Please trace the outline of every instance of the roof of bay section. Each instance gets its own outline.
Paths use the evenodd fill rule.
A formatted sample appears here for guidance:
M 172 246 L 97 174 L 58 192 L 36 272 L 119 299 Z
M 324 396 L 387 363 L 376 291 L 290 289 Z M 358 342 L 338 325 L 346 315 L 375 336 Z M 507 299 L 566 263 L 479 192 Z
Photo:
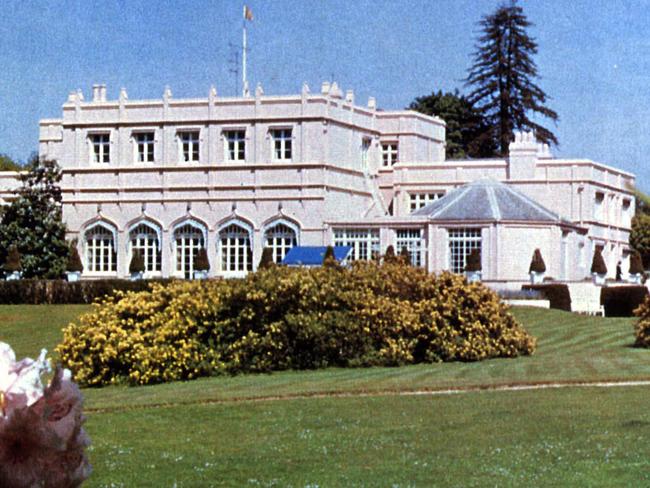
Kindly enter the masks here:
M 486 178 L 482 178 L 452 191 L 443 197 L 410 214 L 416 216 L 424 216 L 433 221 L 510 221 L 533 222 L 545 222 L 575 227 L 576 225 L 564 219 L 559 215 L 549 210 L 514 188 L 501 182 Z

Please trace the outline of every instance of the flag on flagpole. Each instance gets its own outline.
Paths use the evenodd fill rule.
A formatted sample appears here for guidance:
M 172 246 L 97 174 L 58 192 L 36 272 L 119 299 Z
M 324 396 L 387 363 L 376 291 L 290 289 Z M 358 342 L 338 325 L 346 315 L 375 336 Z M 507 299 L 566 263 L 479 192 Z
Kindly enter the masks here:
M 253 15 L 252 11 L 248 6 L 244 5 L 244 10 L 243 14 L 244 20 L 252 21 L 253 19 Z

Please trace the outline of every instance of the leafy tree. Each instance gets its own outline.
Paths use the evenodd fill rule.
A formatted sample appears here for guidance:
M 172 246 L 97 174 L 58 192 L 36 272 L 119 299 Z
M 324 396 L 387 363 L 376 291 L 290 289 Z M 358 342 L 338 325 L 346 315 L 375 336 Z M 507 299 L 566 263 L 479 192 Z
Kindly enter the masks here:
M 464 95 L 460 95 L 458 91 L 444 93 L 440 90 L 429 95 L 416 98 L 408 108 L 425 114 L 438 116 L 446 122 L 446 155 L 447 159 L 476 158 L 483 158 L 495 156 L 496 148 L 489 123 L 480 111 L 476 109 L 473 105 Z
M 645 213 L 638 213 L 632 220 L 631 230 L 629 239 L 629 243 L 632 248 L 640 253 L 644 268 L 646 269 L 650 268 L 650 215 Z
M 479 23 L 482 33 L 475 44 L 474 62 L 468 73 L 465 84 L 474 90 L 468 95 L 469 102 L 483 111 L 489 122 L 495 138 L 495 142 L 502 155 L 506 155 L 515 129 L 532 130 L 536 133 L 537 138 L 543 142 L 557 145 L 557 138 L 551 131 L 529 118 L 529 113 L 537 113 L 553 121 L 558 121 L 557 113 L 545 106 L 547 99 L 545 92 L 534 82 L 538 77 L 537 66 L 531 57 L 538 52 L 537 42 L 527 34 L 526 29 L 532 25 L 527 19 L 522 9 L 514 0 L 511 4 L 499 6 L 494 13 L 484 16 Z
M 61 171 L 55 161 L 41 160 L 35 155 L 26 166 L 26 172 L 20 175 L 22 186 L 16 191 L 17 197 L 6 209 L 0 222 L 0 258 L 5 261 L 10 247 L 15 244 L 22 257 L 23 277 L 56 278 L 61 276 L 65 270 L 69 254 L 69 247 L 65 240 L 66 228 L 62 220 L 60 183 Z
M 630 256 L 630 260 L 629 273 L 633 275 L 640 274 L 644 273 L 644 269 L 641 256 L 639 252 L 635 250 L 633 250 Z
M 9 156 L 5 154 L 0 154 L 0 171 L 19 171 L 23 169 L 20 163 L 17 162 Z

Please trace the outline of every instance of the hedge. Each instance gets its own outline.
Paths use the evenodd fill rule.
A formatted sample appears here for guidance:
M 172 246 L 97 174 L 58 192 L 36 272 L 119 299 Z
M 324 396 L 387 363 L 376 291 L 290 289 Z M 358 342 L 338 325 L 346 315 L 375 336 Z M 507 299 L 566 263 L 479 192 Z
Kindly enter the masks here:
M 104 300 L 65 329 L 63 343 L 56 347 L 63 365 L 72 371 L 76 381 L 91 387 L 114 383 L 147 384 L 223 374 L 327 367 L 384 366 L 443 361 L 475 361 L 496 357 L 513 357 L 532 354 L 536 342 L 512 316 L 493 291 L 479 283 L 468 284 L 462 276 L 446 273 L 436 276 L 418 268 L 397 263 L 382 264 L 356 263 L 349 268 L 326 266 L 308 269 L 272 266 L 239 280 L 178 281 L 167 285 L 154 284 L 150 291 L 119 293 Z
M 550 303 L 550 308 L 563 310 L 566 311 L 571 311 L 571 299 L 569 290 L 566 284 L 553 283 L 551 284 L 528 284 L 522 286 L 522 290 L 535 290 L 540 291 L 543 295 Z
M 168 279 L 142 280 L 133 281 L 117 279 L 85 280 L 74 282 L 68 282 L 64 280 L 54 280 L 22 279 L 24 280 L 0 281 L 0 304 L 87 304 L 92 303 L 97 299 L 108 295 L 112 295 L 117 291 L 143 291 L 148 290 L 151 283 L 166 283 L 172 281 Z
M 605 311 L 605 316 L 610 317 L 630 317 L 634 315 L 634 310 L 642 304 L 648 294 L 648 289 L 644 286 L 639 285 L 635 286 L 622 286 L 604 287 L 601 289 L 600 302 L 604 307 Z

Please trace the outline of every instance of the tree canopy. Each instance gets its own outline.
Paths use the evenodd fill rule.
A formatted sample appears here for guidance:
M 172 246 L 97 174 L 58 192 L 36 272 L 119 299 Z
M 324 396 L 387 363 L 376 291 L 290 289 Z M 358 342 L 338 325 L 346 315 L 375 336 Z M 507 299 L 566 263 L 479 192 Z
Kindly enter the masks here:
M 494 156 L 496 147 L 487 121 L 483 114 L 474 107 L 465 96 L 459 94 L 458 90 L 444 93 L 440 90 L 427 96 L 417 97 L 408 108 L 425 114 L 438 116 L 446 122 L 446 155 L 448 159 L 475 158 L 484 158 Z
M 20 253 L 24 278 L 56 278 L 62 276 L 65 270 L 69 254 L 68 244 L 65 240 L 66 228 L 62 220 L 61 199 L 61 191 L 58 185 L 61 179 L 61 170 L 54 161 L 41 160 L 35 155 L 26 166 L 26 173 L 19 175 L 22 185 L 17 191 L 17 196 L 5 209 L 0 222 L 0 258 L 5 262 L 9 249 L 14 245 Z
M 20 163 L 17 162 L 9 156 L 5 154 L 0 154 L 0 171 L 19 171 L 23 169 Z
M 547 95 L 534 81 L 539 78 L 536 64 L 532 58 L 538 51 L 538 46 L 534 39 L 527 34 L 526 29 L 532 25 L 525 16 L 522 8 L 514 2 L 498 7 L 494 13 L 484 16 L 479 23 L 481 33 L 475 45 L 474 60 L 466 79 L 466 85 L 472 89 L 468 97 L 469 102 L 482 111 L 489 123 L 487 136 L 493 137 L 496 145 L 502 155 L 507 154 L 509 144 L 513 139 L 514 130 L 533 130 L 540 141 L 551 144 L 558 144 L 557 138 L 550 130 L 531 119 L 528 115 L 535 113 L 556 122 L 558 118 L 557 113 L 546 106 Z

